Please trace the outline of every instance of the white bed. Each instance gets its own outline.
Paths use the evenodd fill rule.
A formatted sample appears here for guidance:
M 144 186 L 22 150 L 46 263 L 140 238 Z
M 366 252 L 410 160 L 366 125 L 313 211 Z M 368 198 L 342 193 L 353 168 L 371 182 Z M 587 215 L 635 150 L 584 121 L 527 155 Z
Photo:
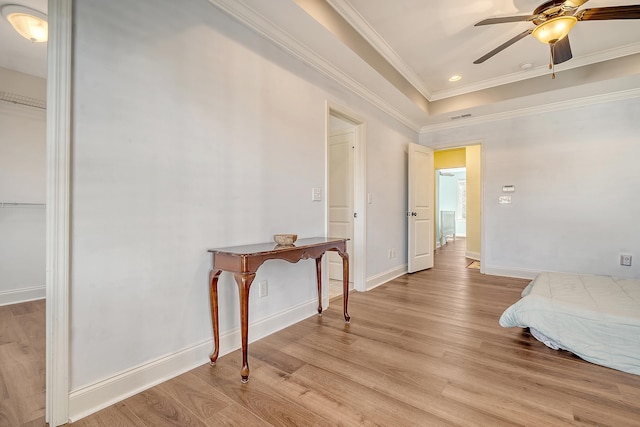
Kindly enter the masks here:
M 515 327 L 530 328 L 531 334 L 551 348 L 567 350 L 587 361 L 619 370 L 640 375 L 640 279 L 624 279 L 605 276 L 552 273 L 540 273 L 522 292 L 522 298 L 504 311 L 500 319 L 500 325 L 504 327 Z

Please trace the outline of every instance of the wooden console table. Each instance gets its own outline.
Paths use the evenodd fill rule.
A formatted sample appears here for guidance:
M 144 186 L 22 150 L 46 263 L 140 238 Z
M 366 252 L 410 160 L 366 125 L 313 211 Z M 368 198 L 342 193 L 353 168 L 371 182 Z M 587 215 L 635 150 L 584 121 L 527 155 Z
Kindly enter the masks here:
M 248 304 L 250 287 L 255 277 L 257 269 L 266 261 L 272 259 L 279 259 L 294 263 L 300 260 L 313 258 L 316 262 L 316 270 L 318 294 L 318 313 L 322 314 L 322 294 L 321 261 L 323 254 L 327 251 L 337 251 L 343 261 L 343 308 L 345 321 L 349 322 L 350 318 L 347 311 L 349 286 L 349 258 L 346 249 L 347 239 L 327 238 L 318 237 L 298 240 L 293 246 L 280 246 L 273 243 L 269 243 L 213 249 L 209 249 L 213 257 L 212 267 L 209 278 L 211 315 L 214 335 L 214 351 L 209 357 L 213 366 L 218 358 L 219 349 L 218 293 L 217 286 L 219 276 L 224 271 L 233 273 L 239 290 L 243 362 L 241 372 L 241 380 L 244 384 L 248 381 L 249 371 L 247 359 L 248 337 Z

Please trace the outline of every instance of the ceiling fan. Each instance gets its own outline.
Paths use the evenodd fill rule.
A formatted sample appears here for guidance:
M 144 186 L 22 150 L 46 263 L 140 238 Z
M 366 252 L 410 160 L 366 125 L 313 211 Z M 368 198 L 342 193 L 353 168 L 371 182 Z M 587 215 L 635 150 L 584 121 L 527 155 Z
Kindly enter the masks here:
M 589 0 L 550 0 L 537 7 L 531 15 L 510 16 L 485 19 L 475 24 L 477 26 L 514 22 L 530 21 L 536 26 L 522 32 L 475 61 L 474 64 L 480 64 L 523 38 L 531 34 L 541 42 L 549 44 L 551 53 L 550 69 L 553 65 L 562 63 L 572 58 L 572 54 L 568 34 L 577 21 L 599 20 L 640 19 L 640 5 L 601 7 L 577 10 Z

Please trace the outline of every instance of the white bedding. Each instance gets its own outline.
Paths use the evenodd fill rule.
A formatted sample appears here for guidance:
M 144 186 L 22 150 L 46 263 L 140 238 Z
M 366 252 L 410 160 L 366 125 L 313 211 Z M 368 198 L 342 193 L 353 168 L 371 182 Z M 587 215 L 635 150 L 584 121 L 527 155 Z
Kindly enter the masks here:
M 504 327 L 529 327 L 533 335 L 551 348 L 560 348 L 570 351 L 583 359 L 594 363 L 634 374 L 640 375 L 640 279 L 623 279 L 606 276 L 563 274 L 559 273 L 541 273 L 522 291 L 522 298 L 504 311 L 500 319 L 500 325 Z

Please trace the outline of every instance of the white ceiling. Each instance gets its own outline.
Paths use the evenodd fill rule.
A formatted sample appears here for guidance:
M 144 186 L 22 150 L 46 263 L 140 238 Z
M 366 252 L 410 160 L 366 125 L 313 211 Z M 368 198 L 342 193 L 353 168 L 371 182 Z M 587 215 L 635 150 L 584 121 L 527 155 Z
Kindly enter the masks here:
M 481 64 L 472 64 L 475 60 L 522 31 L 534 27 L 532 23 L 520 22 L 474 27 L 474 23 L 489 17 L 530 14 L 543 0 L 450 0 L 443 2 L 410 0 L 208 0 L 213 4 L 330 77 L 335 79 L 416 130 L 453 125 L 452 117 L 471 116 L 460 120 L 469 120 L 582 99 L 591 99 L 613 93 L 639 95 L 640 85 L 640 20 L 594 21 L 579 21 L 569 34 L 574 58 L 556 67 L 556 79 L 550 79 L 548 47 L 528 36 Z M 5 19 L 0 19 L 0 66 L 46 78 L 46 44 L 33 44 L 16 34 Z M 335 29 L 306 12 L 319 7 L 319 15 L 328 4 L 342 22 L 335 25 L 349 25 L 352 35 L 343 31 L 337 38 Z M 590 0 L 580 9 L 635 4 L 640 0 Z M 356 50 L 349 40 L 354 34 L 375 50 L 376 58 Z M 46 13 L 47 0 L 18 0 L 10 3 L 24 5 Z M 462 80 L 453 84 L 447 80 L 453 74 L 461 74 Z M 528 71 L 519 67 L 524 63 L 534 64 Z
M 424 130 L 458 125 L 516 112 L 527 112 L 607 98 L 615 94 L 622 96 L 640 96 L 640 20 L 579 21 L 569 34 L 574 58 L 555 67 L 556 78 L 552 80 L 549 68 L 550 48 L 529 35 L 481 64 L 472 64 L 475 60 L 534 25 L 526 22 L 508 23 L 476 27 L 475 23 L 490 17 L 531 14 L 544 0 L 451 0 L 438 2 L 421 0 L 218 0 L 208 0 L 215 5 L 328 75 L 340 81 L 414 129 Z M 590 0 L 579 9 L 637 4 L 639 0 Z M 412 89 L 402 88 L 393 74 L 385 71 L 385 60 Z M 447 80 L 453 74 L 461 74 L 462 80 L 453 84 Z M 374 48 L 378 59 L 362 46 L 363 41 Z M 526 72 L 519 67 L 525 62 L 534 66 Z
M 486 1 L 450 0 L 438 2 L 429 2 L 422 0 L 329 0 L 355 15 L 361 16 L 370 31 L 378 35 L 417 76 L 429 99 L 435 100 L 505 83 L 529 78 L 533 75 L 548 74 L 550 49 L 532 36 L 528 36 L 481 64 L 472 64 L 475 60 L 516 35 L 535 26 L 529 22 L 507 23 L 475 27 L 474 24 L 486 18 L 516 15 L 529 15 L 544 0 L 500 0 Z M 585 21 L 577 23 L 570 33 L 573 59 L 557 67 L 557 71 L 572 68 L 640 52 L 640 20 L 619 20 L 615 21 Z M 635 4 L 639 1 L 609 0 L 591 0 L 580 9 Z M 461 75 L 463 79 L 455 83 L 449 82 L 448 78 L 455 74 Z M 524 72 L 519 66 L 526 63 L 532 64 L 534 68 Z

